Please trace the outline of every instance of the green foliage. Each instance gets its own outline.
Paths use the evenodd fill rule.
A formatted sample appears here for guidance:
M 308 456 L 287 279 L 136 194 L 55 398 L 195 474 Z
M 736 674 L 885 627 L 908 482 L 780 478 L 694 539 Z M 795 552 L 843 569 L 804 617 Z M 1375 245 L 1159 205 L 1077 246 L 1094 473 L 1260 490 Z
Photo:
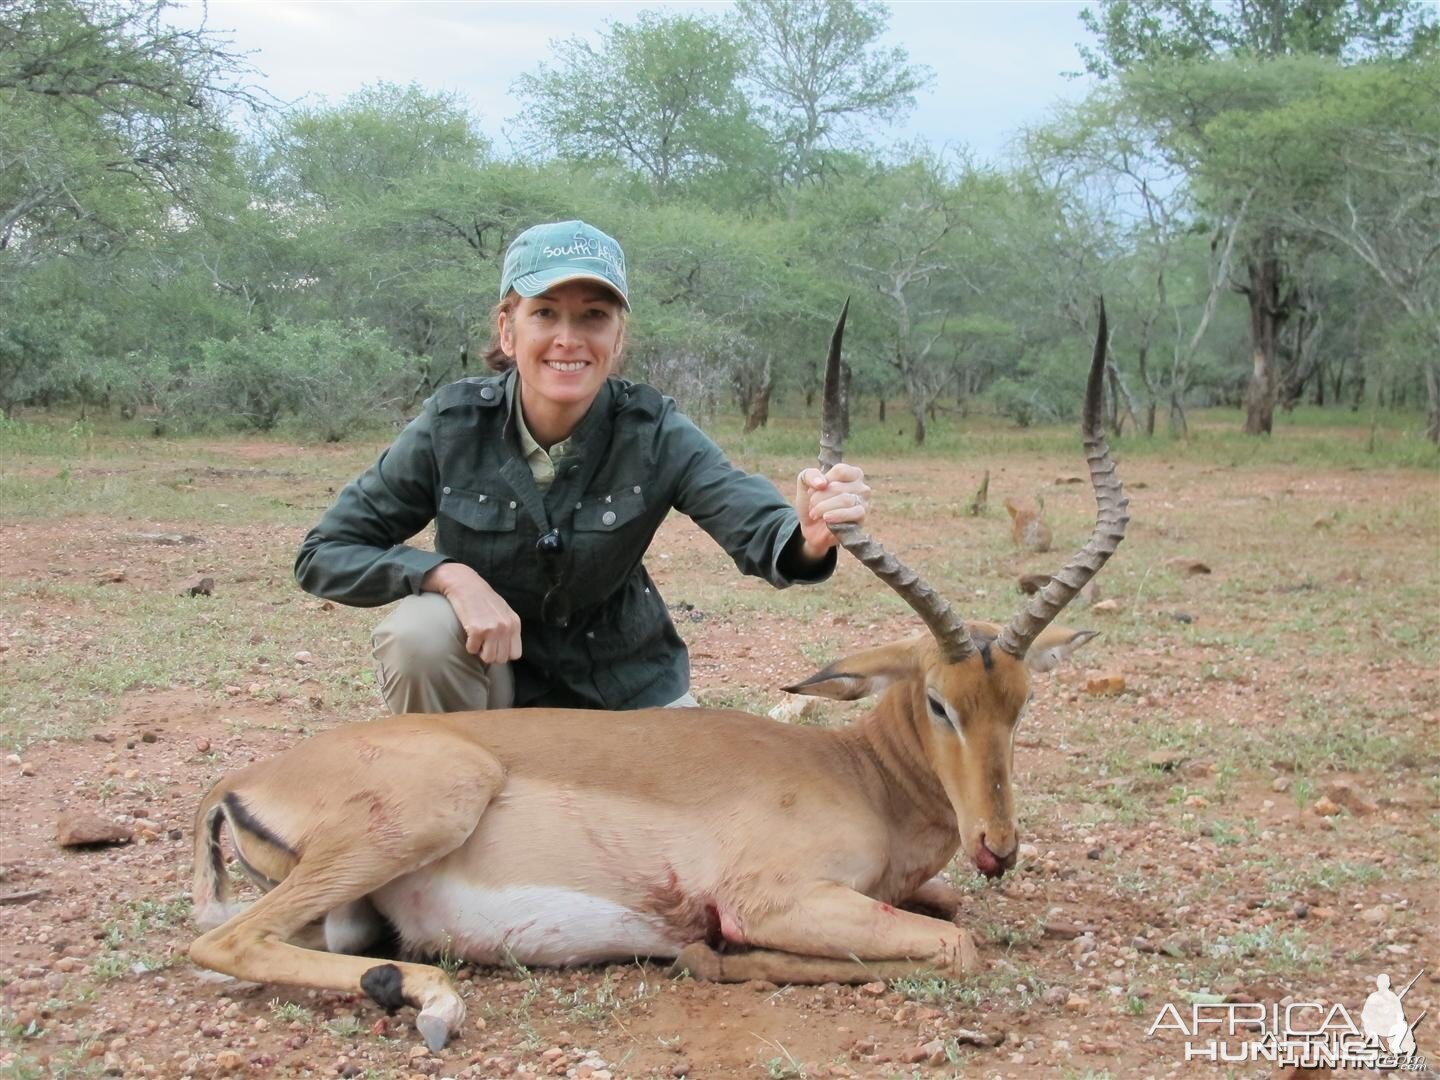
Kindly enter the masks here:
M 1008 417 L 1021 427 L 1077 419 L 1084 394 L 1084 373 L 1077 364 L 1077 350 L 1053 347 L 1027 357 L 1026 365 L 1013 373 L 999 376 L 992 385 L 986 397 L 997 414 Z
M 1223 6 L 1208 0 L 1108 0 L 1081 15 L 1098 42 L 1093 49 L 1081 48 L 1089 69 L 1103 78 L 1117 76 L 1119 111 L 1106 126 L 1135 137 L 1134 158 L 1142 163 L 1165 162 L 1196 197 L 1197 208 L 1217 222 L 1216 233 L 1238 238 L 1236 272 L 1214 275 L 1232 278 L 1249 303 L 1252 370 L 1246 390 L 1246 431 L 1269 432 L 1276 399 L 1286 402 L 1295 378 L 1326 380 L 1326 358 L 1317 354 L 1317 309 L 1335 288 L 1316 272 L 1315 248 L 1343 246 L 1378 273 L 1392 295 L 1414 313 L 1414 291 L 1398 288 L 1375 263 L 1399 270 L 1393 258 L 1377 260 L 1368 247 L 1385 228 L 1355 205 L 1347 190 L 1394 207 L 1385 180 L 1410 193 L 1414 205 L 1430 200 L 1427 170 L 1398 167 L 1417 149 L 1413 134 L 1433 110 L 1434 88 L 1391 78 L 1387 90 L 1375 92 L 1391 69 L 1422 75 L 1436 63 L 1432 48 L 1440 33 L 1433 8 L 1407 0 L 1296 2 L 1285 0 Z M 1356 80 L 1370 86 L 1370 103 L 1386 105 L 1358 130 L 1334 111 L 1347 97 L 1341 86 Z M 1440 365 L 1424 368 L 1432 440 L 1440 441 L 1440 371 Z M 1150 188 L 1143 195 L 1149 222 L 1154 227 L 1156 203 Z M 1420 162 L 1428 158 L 1428 139 L 1419 148 Z M 1406 57 L 1406 64 L 1379 63 L 1386 58 Z M 1403 265 L 1415 266 L 1412 244 Z M 1375 175 L 1354 178 L 1353 166 Z
M 278 136 L 273 164 L 292 190 L 304 192 L 324 207 L 341 201 L 373 198 L 377 192 L 401 190 L 415 178 L 431 174 L 444 164 L 479 165 L 489 154 L 489 141 L 477 131 L 461 100 L 452 94 L 428 92 L 414 84 L 404 87 L 380 81 L 350 96 L 337 108 L 311 108 L 292 114 Z
M 231 141 L 221 119 L 226 102 L 246 96 L 234 86 L 246 68 L 211 32 L 178 30 L 161 21 L 162 0 L 11 0 L 0 7 L 0 217 L 0 277 L 44 258 L 81 247 L 102 249 L 131 242 L 137 230 L 160 226 L 178 201 L 182 206 Z
M 1413 0 L 1264 0 L 1243 4 L 1228 4 L 1214 0 L 1100 0 L 1098 8 L 1083 9 L 1080 21 L 1098 40 L 1095 47 L 1080 46 L 1087 69 L 1101 77 L 1158 60 L 1203 61 L 1226 53 L 1271 56 L 1305 54 L 1348 59 L 1418 52 L 1435 39 L 1440 26 L 1431 7 Z
M 279 324 L 269 331 L 256 331 L 227 340 L 202 342 L 197 360 L 164 398 L 167 418 L 177 429 L 193 430 L 217 424 L 238 424 L 261 431 L 271 431 L 284 417 L 294 418 L 301 430 L 327 441 L 337 441 L 394 410 L 405 395 L 406 384 L 414 369 L 387 344 L 381 331 L 359 325 L 317 322 L 306 325 Z
M 1111 0 L 1085 18 L 1097 37 L 1092 67 L 1110 77 L 1083 103 L 1027 137 L 1022 164 L 1005 172 L 920 145 L 877 153 L 882 123 L 904 117 L 929 74 L 883 41 L 888 15 L 874 0 L 745 0 L 724 16 L 646 12 L 609 26 L 597 44 L 566 39 L 521 81 L 523 159 L 504 159 L 457 95 L 379 82 L 338 102 L 267 111 L 243 137 L 225 119 L 245 68 L 205 31 L 177 31 L 141 0 L 10 0 L 0 17 L 0 411 L 60 403 L 87 419 L 109 410 L 152 419 L 161 431 L 224 423 L 260 431 L 291 422 L 328 439 L 414 408 L 441 383 L 481 371 L 500 259 L 510 238 L 535 221 L 586 217 L 625 243 L 636 291 L 623 372 L 654 383 L 709 419 L 738 404 L 748 429 L 762 428 L 782 394 L 814 399 L 828 330 L 843 300 L 852 301 L 846 353 L 855 403 L 887 399 L 915 443 L 948 414 L 989 410 L 1022 426 L 1072 418 L 1099 293 L 1110 301 L 1114 399 L 1127 428 L 1185 430 L 1188 409 L 1236 402 L 1252 368 L 1251 322 L 1243 295 L 1260 263 L 1276 270 L 1273 396 L 1281 404 L 1371 402 L 1380 411 L 1428 402 L 1432 435 L 1440 440 L 1440 318 L 1433 270 L 1436 60 L 1422 51 L 1436 20 L 1411 2 L 1221 5 L 1203 0 Z
M 641 172 L 663 196 L 684 183 L 732 168 L 740 172 L 752 165 L 763 144 L 738 81 L 746 65 L 741 37 L 709 16 L 641 11 L 632 24 L 610 24 L 598 48 L 578 36 L 553 45 L 561 59 L 519 79 L 515 85 L 526 106 L 519 119 L 533 150 L 543 148 L 580 161 L 614 162 Z
M 12 316 L 0 322 L 0 412 L 7 418 L 13 416 L 16 406 L 57 387 L 56 374 L 67 354 L 79 347 L 80 336 L 59 307 L 36 296 L 35 290 L 21 289 L 6 297 Z
M 782 158 L 781 180 L 790 184 L 819 178 L 827 167 L 827 149 L 863 147 L 869 142 L 866 122 L 895 122 L 914 106 L 914 95 L 931 81 L 928 69 L 911 64 L 904 48 L 879 45 L 889 22 L 888 10 L 872 0 L 817 0 L 803 5 L 776 0 L 739 0 L 734 9 L 752 59 L 748 71 L 768 128 Z

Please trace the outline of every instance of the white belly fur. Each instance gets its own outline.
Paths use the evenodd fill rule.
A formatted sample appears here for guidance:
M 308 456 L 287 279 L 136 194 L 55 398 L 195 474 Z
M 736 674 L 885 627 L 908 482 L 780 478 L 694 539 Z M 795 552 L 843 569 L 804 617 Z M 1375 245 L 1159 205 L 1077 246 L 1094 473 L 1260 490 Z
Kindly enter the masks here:
M 423 952 L 447 953 L 476 963 L 556 966 L 626 960 L 639 956 L 672 957 L 687 943 L 678 939 L 672 927 L 656 915 L 636 912 L 609 900 L 554 886 L 475 887 L 452 877 L 431 876 L 423 873 L 394 881 L 371 896 L 377 908 L 391 920 L 406 945 Z

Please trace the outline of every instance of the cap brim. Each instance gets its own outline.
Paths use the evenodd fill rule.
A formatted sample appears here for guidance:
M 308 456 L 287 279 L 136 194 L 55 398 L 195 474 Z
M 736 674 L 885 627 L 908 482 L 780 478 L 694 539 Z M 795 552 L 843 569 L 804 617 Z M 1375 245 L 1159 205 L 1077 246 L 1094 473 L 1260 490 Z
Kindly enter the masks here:
M 523 297 L 534 297 L 556 286 L 576 281 L 590 281 L 602 286 L 617 297 L 626 309 L 629 310 L 628 297 L 617 288 L 613 282 L 601 275 L 582 272 L 562 268 L 549 272 L 538 272 L 516 276 L 510 287 Z

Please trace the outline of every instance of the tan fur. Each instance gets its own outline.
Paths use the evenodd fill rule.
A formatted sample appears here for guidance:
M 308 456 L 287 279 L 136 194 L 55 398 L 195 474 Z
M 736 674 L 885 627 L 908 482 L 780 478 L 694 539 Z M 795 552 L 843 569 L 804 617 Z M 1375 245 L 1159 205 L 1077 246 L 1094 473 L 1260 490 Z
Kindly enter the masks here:
M 1006 497 L 1004 504 L 1011 518 L 1012 537 L 1015 543 L 1029 551 L 1038 553 L 1050 551 L 1053 540 L 1051 528 L 1043 519 L 1043 502 L 1034 507 L 1023 505 L 1012 498 Z
M 308 925 L 366 897 L 391 918 L 443 881 L 486 890 L 549 886 L 604 900 L 672 927 L 681 966 L 700 976 L 781 981 L 861 981 L 926 968 L 957 974 L 974 968 L 977 959 L 969 933 L 946 921 L 897 909 L 906 902 L 933 903 L 942 892 L 931 880 L 959 849 L 975 861 L 983 843 L 1002 870 L 1013 863 L 1018 840 L 1010 781 L 1012 731 L 1030 691 L 1025 667 L 997 649 L 988 670 L 979 655 L 946 665 L 927 635 L 840 660 L 807 684 L 806 693 L 854 698 L 888 687 L 870 714 L 845 729 L 801 728 L 738 712 L 692 709 L 621 712 L 528 710 L 392 717 L 324 732 L 280 755 L 225 776 L 205 798 L 196 820 L 196 911 L 227 911 L 224 875 L 215 874 L 208 829 L 227 799 L 275 837 L 268 842 L 231 820 L 237 847 L 256 871 L 281 883 L 253 906 L 197 939 L 190 951 L 197 963 L 250 980 L 362 991 L 361 979 L 384 962 L 305 949 L 295 943 Z M 465 1008 L 437 968 L 401 962 L 394 969 L 427 1043 L 443 1046 Z M 472 926 L 447 927 L 445 941 L 410 941 L 418 949 L 464 951 Z M 963 718 L 964 738 L 932 715 L 926 694 L 939 694 Z M 1037 655 L 1091 635 L 1051 627 L 1036 645 Z M 713 953 L 716 931 L 748 952 L 738 955 Z M 994 636 L 995 626 L 974 622 L 972 633 Z

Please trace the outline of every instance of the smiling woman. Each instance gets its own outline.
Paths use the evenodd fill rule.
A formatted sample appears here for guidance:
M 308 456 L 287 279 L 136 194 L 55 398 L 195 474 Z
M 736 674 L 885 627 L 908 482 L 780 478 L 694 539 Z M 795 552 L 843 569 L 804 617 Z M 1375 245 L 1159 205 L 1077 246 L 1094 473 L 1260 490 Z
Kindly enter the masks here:
M 737 470 L 710 439 L 655 389 L 614 376 L 625 338 L 630 295 L 623 250 L 613 238 L 580 220 L 537 225 L 517 236 L 506 253 L 488 358 L 497 375 L 455 382 L 440 389 L 377 463 L 344 490 L 301 546 L 295 569 L 302 587 L 322 597 L 365 607 L 401 602 L 374 631 L 374 653 L 386 703 L 394 713 L 541 706 L 617 709 L 690 704 L 688 654 L 643 563 L 644 553 L 671 508 L 687 514 L 731 555 L 740 570 L 780 586 L 827 579 L 836 564 L 831 524 L 864 522 L 870 493 L 861 469 L 845 464 L 799 472 L 793 508 L 767 479 Z M 404 542 L 435 520 L 435 551 L 420 550 Z
M 522 298 L 512 292 L 513 302 L 502 303 L 497 315 L 499 348 L 518 372 L 525 421 L 538 442 L 547 450 L 574 429 L 619 358 L 624 336 L 623 307 L 615 292 L 586 280 L 572 280 L 550 286 L 536 296 Z

